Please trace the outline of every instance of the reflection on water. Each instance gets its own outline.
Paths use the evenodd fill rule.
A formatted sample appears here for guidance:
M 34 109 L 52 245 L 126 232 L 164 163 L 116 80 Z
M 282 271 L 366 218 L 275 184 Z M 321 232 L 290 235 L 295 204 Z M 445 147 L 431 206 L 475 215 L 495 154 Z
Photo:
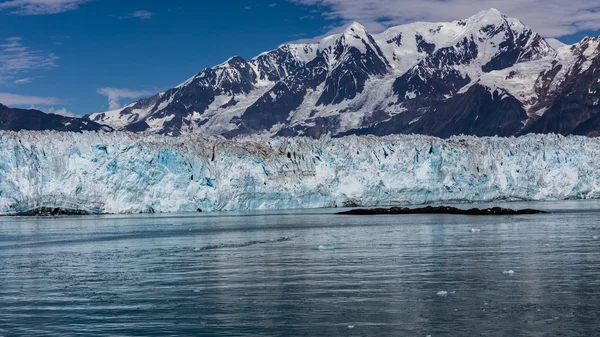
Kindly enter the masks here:
M 600 212 L 590 210 L 598 203 L 572 202 L 523 205 L 562 211 L 551 215 L 488 217 L 433 215 L 358 217 L 332 215 L 330 211 L 320 211 L 237 214 L 212 214 L 197 216 L 135 216 L 46 219 L 0 219 L 0 335 L 140 335 L 305 336 L 597 336 L 600 326 Z

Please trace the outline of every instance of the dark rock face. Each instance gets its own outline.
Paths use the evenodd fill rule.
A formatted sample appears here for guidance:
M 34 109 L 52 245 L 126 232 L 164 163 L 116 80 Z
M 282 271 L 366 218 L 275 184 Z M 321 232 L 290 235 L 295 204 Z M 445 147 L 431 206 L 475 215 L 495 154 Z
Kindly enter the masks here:
M 528 116 L 518 100 L 509 94 L 497 90 L 492 93 L 486 88 L 474 84 L 467 92 L 455 96 L 446 101 L 439 103 L 408 128 L 404 133 L 424 133 L 443 138 L 447 138 L 455 135 L 496 136 L 510 136 L 518 133 Z
M 559 91 L 551 97 L 548 110 L 538 119 L 521 133 L 558 133 L 564 135 L 574 134 L 594 137 L 600 135 L 600 56 L 590 59 L 581 56 L 578 61 L 564 81 Z M 577 53 L 583 53 L 595 40 L 584 41 Z M 584 65 L 588 68 L 583 69 Z
M 452 67 L 462 64 L 468 64 L 478 55 L 478 47 L 473 41 L 466 38 L 454 47 L 442 48 L 422 61 L 422 62 L 402 76 L 397 78 L 393 86 L 394 93 L 398 96 L 398 103 L 404 103 L 407 108 L 412 109 L 416 109 L 427 106 L 437 101 L 443 100 L 447 95 L 451 95 L 470 82 L 470 78 L 464 76 Z
M 91 215 L 89 211 L 73 209 L 57 208 L 41 207 L 39 208 L 21 212 L 13 215 L 16 216 L 65 216 L 86 215 Z
M 545 214 L 548 213 L 540 210 L 528 209 L 519 210 L 507 209 L 498 207 L 485 209 L 480 209 L 476 208 L 465 210 L 452 207 L 443 206 L 437 207 L 428 206 L 423 208 L 404 208 L 400 207 L 368 209 L 359 209 L 337 213 L 343 215 L 399 215 L 422 214 L 440 214 L 463 215 L 488 216 L 509 215 L 522 215 Z
M 317 102 L 317 106 L 324 105 L 338 104 L 346 100 L 355 98 L 359 94 L 363 92 L 366 81 L 372 76 L 380 76 L 385 74 L 388 70 L 389 64 L 385 57 L 371 35 L 363 32 L 365 36 L 355 35 L 355 39 L 361 39 L 362 44 L 366 47 L 366 52 L 362 52 L 355 47 L 349 47 L 343 43 L 346 41 L 342 38 L 338 40 L 333 51 L 325 51 L 321 53 L 329 52 L 328 58 L 339 62 L 330 72 L 326 79 L 323 93 Z M 355 33 L 355 27 L 350 30 Z
M 89 131 L 113 131 L 110 127 L 93 122 L 86 119 L 67 117 L 59 115 L 45 113 L 41 111 L 31 109 L 27 110 L 12 108 L 0 104 L 0 130 L 15 131 L 27 130 L 40 131 L 50 130 L 76 132 Z
M 256 60 L 258 75 L 260 80 L 268 80 L 274 82 L 282 80 L 304 66 L 303 62 L 302 62 L 294 56 L 293 51 L 289 45 L 284 45 L 275 50 L 259 56 Z M 310 46 L 304 46 L 302 51 L 305 53 L 310 53 L 312 51 Z
M 242 119 L 238 121 L 240 128 L 232 133 L 225 135 L 230 137 L 242 134 L 249 134 L 269 129 L 274 125 L 285 121 L 288 117 L 291 111 L 299 107 L 309 89 L 315 89 L 327 76 L 325 60 L 321 55 L 302 68 L 298 69 L 294 74 L 287 77 L 281 82 L 275 85 L 270 91 L 265 94 L 255 103 L 246 109 Z

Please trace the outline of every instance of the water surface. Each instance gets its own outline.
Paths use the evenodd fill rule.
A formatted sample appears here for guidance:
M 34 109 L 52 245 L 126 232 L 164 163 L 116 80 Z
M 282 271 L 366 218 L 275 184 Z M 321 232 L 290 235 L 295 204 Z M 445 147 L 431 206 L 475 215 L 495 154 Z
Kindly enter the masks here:
M 0 336 L 56 336 L 79 335 L 110 336 L 196 335 L 239 336 L 597 336 L 600 329 L 600 206 L 598 202 L 519 203 L 511 206 L 550 209 L 557 213 L 546 215 L 483 217 L 440 215 L 422 215 L 354 217 L 334 215 L 331 210 L 253 213 L 55 218 L 0 218 Z

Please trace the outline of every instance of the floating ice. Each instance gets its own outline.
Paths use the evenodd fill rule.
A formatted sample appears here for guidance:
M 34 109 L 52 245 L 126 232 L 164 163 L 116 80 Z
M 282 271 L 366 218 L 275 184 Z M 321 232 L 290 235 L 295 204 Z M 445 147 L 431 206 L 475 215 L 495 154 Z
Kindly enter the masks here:
M 323 251 L 330 251 L 336 249 L 333 247 L 321 245 L 316 249 Z
M 278 239 L 262 240 L 257 240 L 239 243 L 223 243 L 216 245 L 212 245 L 200 247 L 194 249 L 195 252 L 212 250 L 226 248 L 240 248 L 252 246 L 262 244 L 270 244 L 291 241 L 292 238 L 288 237 L 283 237 Z
M 509 275 L 511 276 L 515 274 L 516 273 L 512 270 L 507 270 L 509 271 L 503 271 L 503 274 Z
M 348 325 L 347 327 L 348 329 L 352 329 L 356 326 L 352 325 Z
M 445 297 L 449 294 L 448 293 L 447 291 L 439 291 L 437 294 L 438 296 Z
M 470 231 L 473 233 L 478 233 L 482 231 L 479 229 L 471 229 Z
M 599 236 L 594 236 L 592 237 L 594 240 L 598 240 L 599 238 Z

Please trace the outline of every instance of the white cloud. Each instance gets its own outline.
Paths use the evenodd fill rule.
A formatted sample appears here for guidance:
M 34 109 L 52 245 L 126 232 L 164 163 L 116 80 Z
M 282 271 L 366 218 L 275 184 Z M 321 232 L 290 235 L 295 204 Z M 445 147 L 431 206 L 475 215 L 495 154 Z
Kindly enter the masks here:
M 15 80 L 13 83 L 16 84 L 27 84 L 32 82 L 33 80 L 33 78 L 27 77 L 28 78 L 23 78 Z
M 558 37 L 576 33 L 585 30 L 595 30 L 600 29 L 600 2 L 587 0 L 430 0 L 287 0 L 299 4 L 322 7 L 325 11 L 323 15 L 330 18 L 341 19 L 344 25 L 352 21 L 358 21 L 374 32 L 381 31 L 387 27 L 419 21 L 435 22 L 442 21 L 449 21 L 466 18 L 482 10 L 496 8 L 507 15 L 519 19 L 543 36 L 552 37 Z
M 121 99 L 126 98 L 133 99 L 151 95 L 153 94 L 153 92 L 147 91 L 142 91 L 129 89 L 119 88 L 111 88 L 108 87 L 104 88 L 98 88 L 97 93 L 108 97 L 109 109 L 112 110 L 116 110 L 122 108 L 120 101 Z
M 75 10 L 82 4 L 94 0 L 9 0 L 7 1 L 0 2 L 0 11 L 5 10 L 12 14 L 21 15 L 42 15 L 55 14 Z
M 139 10 L 130 14 L 120 17 L 122 19 L 128 19 L 137 18 L 143 20 L 148 20 L 152 18 L 153 17 L 153 13 L 145 10 Z
M 133 16 L 140 19 L 151 19 L 153 15 L 151 12 L 143 10 L 140 10 L 133 13 Z
M 0 93 L 0 103 L 9 106 L 20 106 L 43 105 L 48 105 L 46 106 L 61 104 L 61 100 L 57 98 L 51 97 L 28 96 L 8 93 Z
M 59 115 L 67 117 L 78 117 L 70 111 L 69 111 L 65 108 L 55 109 L 57 108 L 51 107 L 43 111 L 47 113 Z
M 52 53 L 48 54 L 38 50 L 34 50 L 22 44 L 22 39 L 18 37 L 13 37 L 5 40 L 5 43 L 0 42 L 0 84 L 5 83 L 15 77 L 16 75 L 38 69 L 48 69 L 56 66 L 57 56 Z

